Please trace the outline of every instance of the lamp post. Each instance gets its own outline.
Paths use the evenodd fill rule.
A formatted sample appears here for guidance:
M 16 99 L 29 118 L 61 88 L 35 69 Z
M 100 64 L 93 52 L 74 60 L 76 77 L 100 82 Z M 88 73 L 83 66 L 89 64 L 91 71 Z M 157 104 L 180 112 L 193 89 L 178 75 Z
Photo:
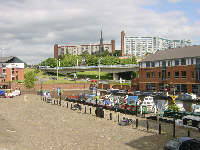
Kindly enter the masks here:
M 60 59 L 57 59 L 57 80 L 58 78 L 58 67 L 60 67 Z
M 99 65 L 98 63 L 99 69 L 99 82 L 100 80 L 100 70 L 101 72 L 100 67 L 100 62 L 102 58 L 101 57 L 98 61 Z

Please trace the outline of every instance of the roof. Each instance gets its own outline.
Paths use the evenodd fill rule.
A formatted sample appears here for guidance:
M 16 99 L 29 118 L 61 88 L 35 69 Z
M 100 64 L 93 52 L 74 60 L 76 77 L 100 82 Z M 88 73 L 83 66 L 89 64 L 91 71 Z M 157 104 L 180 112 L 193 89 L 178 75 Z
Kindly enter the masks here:
M 0 57 L 0 63 L 25 63 L 23 61 L 18 58 L 13 56 L 8 56 L 10 57 Z
M 183 58 L 194 57 L 200 56 L 200 45 L 196 46 L 189 46 L 181 48 L 177 48 L 165 50 L 161 50 L 157 51 L 153 54 L 151 54 L 145 57 L 141 62 L 152 61 L 167 60 L 179 58 Z

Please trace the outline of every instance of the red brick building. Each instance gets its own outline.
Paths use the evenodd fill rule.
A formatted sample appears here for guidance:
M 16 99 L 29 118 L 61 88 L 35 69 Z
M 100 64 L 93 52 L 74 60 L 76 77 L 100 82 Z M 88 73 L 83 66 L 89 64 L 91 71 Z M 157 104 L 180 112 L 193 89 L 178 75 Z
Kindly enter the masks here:
M 9 57 L 0 57 L 0 82 L 4 82 L 18 80 L 24 80 L 24 62 L 20 60 L 20 59 L 16 57 L 11 56 Z
M 200 93 L 200 46 L 189 46 L 189 47 L 170 49 L 163 51 L 157 51 L 156 53 L 148 55 L 148 56 L 139 63 L 140 68 L 139 69 L 139 80 L 138 82 L 139 86 L 139 90 L 144 91 L 160 91 L 167 90 L 173 92 L 185 92 Z

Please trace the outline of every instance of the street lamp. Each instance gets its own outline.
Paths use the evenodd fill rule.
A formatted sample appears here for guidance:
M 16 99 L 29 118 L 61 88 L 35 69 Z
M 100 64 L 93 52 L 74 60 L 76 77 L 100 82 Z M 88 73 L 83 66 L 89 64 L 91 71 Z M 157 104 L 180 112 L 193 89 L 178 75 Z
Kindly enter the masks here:
M 100 70 L 101 72 L 100 67 L 100 62 L 102 59 L 101 57 L 98 61 L 99 65 L 98 63 L 99 69 L 99 82 L 100 80 Z
M 57 59 L 57 80 L 58 78 L 58 67 L 60 67 L 60 59 Z

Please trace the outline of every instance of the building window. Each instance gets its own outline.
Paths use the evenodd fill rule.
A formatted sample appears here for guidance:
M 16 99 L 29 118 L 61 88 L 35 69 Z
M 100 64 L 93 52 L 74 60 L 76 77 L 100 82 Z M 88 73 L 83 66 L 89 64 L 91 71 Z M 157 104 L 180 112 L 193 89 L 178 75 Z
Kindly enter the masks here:
M 150 67 L 150 62 L 146 62 L 146 67 Z
M 159 83 L 159 91 L 164 91 L 164 84 L 163 83 Z
M 14 68 L 12 68 L 12 74 L 16 73 L 14 72 Z
M 178 66 L 179 64 L 179 59 L 176 59 L 175 62 L 175 66 Z
M 181 74 L 182 78 L 186 78 L 186 71 L 181 71 Z
M 191 65 L 195 63 L 193 62 L 194 60 L 192 57 L 191 60 Z
M 168 78 L 170 78 L 171 74 L 172 73 L 168 72 Z
M 146 74 L 147 78 L 150 78 L 150 73 L 149 72 Z
M 171 61 L 168 61 L 168 66 L 171 66 Z
M 196 65 L 199 66 L 200 66 L 200 58 L 196 58 Z
M 147 83 L 146 86 L 146 90 L 149 91 L 155 91 L 156 85 L 155 87 L 155 83 Z
M 175 72 L 175 78 L 179 78 L 179 72 Z
M 152 78 L 156 77 L 155 76 L 155 72 L 152 72 Z
M 181 60 L 181 65 L 186 65 L 186 60 L 187 59 L 183 58 Z
M 155 67 L 155 62 L 152 62 L 152 67 Z
M 166 61 L 162 61 L 162 67 L 166 67 Z
M 191 74 L 192 78 L 194 78 L 194 70 Z

